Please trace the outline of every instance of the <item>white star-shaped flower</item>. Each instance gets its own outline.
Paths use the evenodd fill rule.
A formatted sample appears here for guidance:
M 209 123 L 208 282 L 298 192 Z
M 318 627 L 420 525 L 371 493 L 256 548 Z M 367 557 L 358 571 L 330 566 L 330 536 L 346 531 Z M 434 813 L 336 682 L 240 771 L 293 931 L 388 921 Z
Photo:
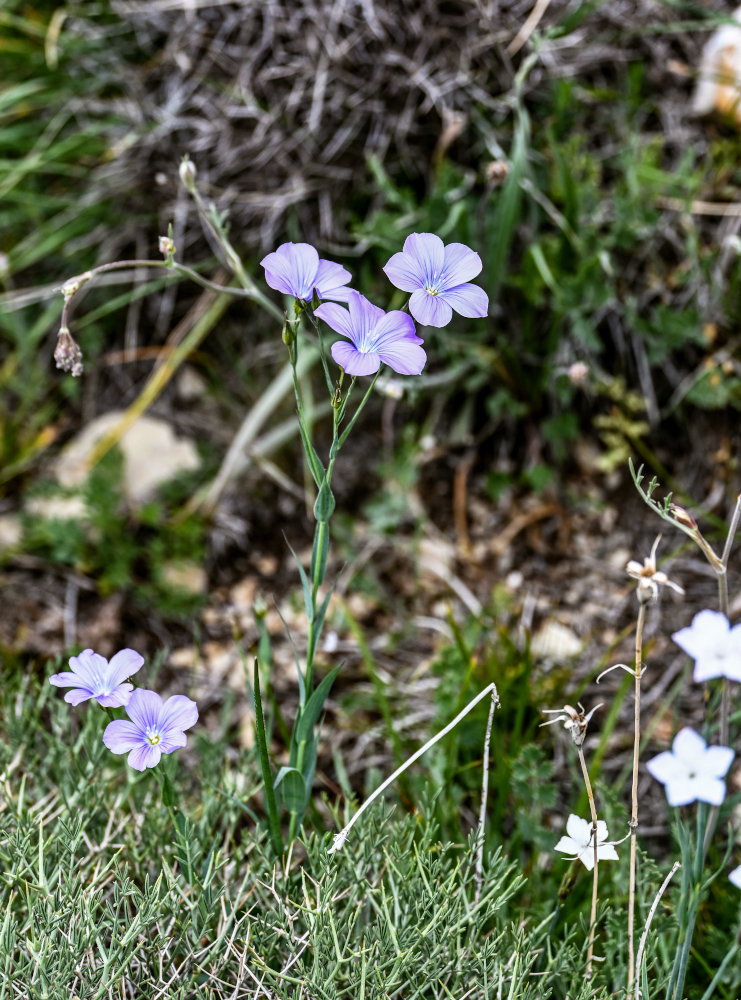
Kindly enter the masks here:
M 672 635 L 674 641 L 695 660 L 694 681 L 701 682 L 715 678 L 724 677 L 741 683 L 741 623 L 732 627 L 724 614 L 710 610 L 703 610 L 694 617 L 691 626 L 682 629 Z
M 570 855 L 572 860 L 580 859 L 588 870 L 592 870 L 594 866 L 594 847 L 592 839 L 592 823 L 571 813 L 568 819 L 566 826 L 568 836 L 563 836 L 555 846 L 555 850 Z M 607 860 L 618 860 L 618 856 L 613 844 L 605 842 L 608 836 L 607 826 L 604 821 L 597 821 L 597 853 L 598 861 Z
M 677 584 L 669 579 L 663 571 L 657 570 L 656 561 L 656 551 L 662 535 L 658 535 L 654 542 L 649 557 L 644 558 L 643 564 L 633 560 L 629 561 L 626 567 L 626 573 L 638 581 L 638 596 L 641 603 L 646 603 L 650 600 L 657 600 L 660 586 L 667 586 L 680 594 L 684 594 L 683 589 Z
M 724 800 L 726 790 L 724 778 L 730 767 L 735 755 L 731 748 L 723 746 L 707 746 L 703 738 L 689 727 L 685 727 L 675 735 L 671 751 L 664 751 L 646 763 L 650 774 L 664 785 L 669 806 L 682 806 L 698 800 L 717 806 Z

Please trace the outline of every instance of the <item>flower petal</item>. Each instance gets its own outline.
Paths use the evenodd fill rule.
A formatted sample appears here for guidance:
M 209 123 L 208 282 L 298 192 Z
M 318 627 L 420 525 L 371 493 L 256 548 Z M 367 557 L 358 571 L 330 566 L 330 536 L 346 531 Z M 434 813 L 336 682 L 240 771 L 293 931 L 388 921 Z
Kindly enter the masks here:
M 199 714 L 196 702 L 186 696 L 177 695 L 169 697 L 164 704 L 159 717 L 159 726 L 163 735 L 176 731 L 182 731 L 191 727 L 197 722 Z
M 421 373 L 427 361 L 427 355 L 423 348 L 409 339 L 405 339 L 378 350 L 378 356 L 382 362 L 386 364 L 399 374 L 410 375 L 417 375 Z
M 687 767 L 692 768 L 698 765 L 705 755 L 707 745 L 704 739 L 690 727 L 684 727 L 676 735 L 672 744 L 672 751 L 675 757 Z
M 334 331 L 354 341 L 354 335 L 349 311 L 341 306 L 334 303 L 323 303 L 314 310 L 314 315 L 325 322 Z
M 682 629 L 672 635 L 672 639 L 689 655 L 694 659 L 698 659 L 711 648 L 724 644 L 730 629 L 728 619 L 722 613 L 709 610 L 703 610 L 694 616 L 691 626 Z
M 727 773 L 735 757 L 734 749 L 720 745 L 708 747 L 706 751 L 703 762 L 703 772 L 715 778 L 723 778 Z
M 81 681 L 81 677 L 75 673 L 66 671 L 50 676 L 49 681 L 52 685 L 60 687 L 69 687 L 79 685 Z
M 331 352 L 333 359 L 350 375 L 356 376 L 373 374 L 379 369 L 381 361 L 378 354 L 374 352 L 361 352 L 351 344 L 341 340 L 332 345 Z
M 581 847 L 589 843 L 591 832 L 591 824 L 586 820 L 581 818 L 574 814 L 570 814 L 567 821 L 566 827 L 568 835 Z
M 128 764 L 133 768 L 140 771 L 156 766 L 160 761 L 162 752 L 159 746 L 154 746 L 145 742 L 130 751 L 128 758 Z
M 103 678 L 107 676 L 108 662 L 104 657 L 90 649 L 85 649 L 78 656 L 74 656 L 69 659 L 69 664 L 74 673 L 78 675 L 78 683 L 82 682 L 83 686 L 88 686 L 93 693 L 98 689 Z
M 150 727 L 158 727 L 163 703 L 161 697 L 154 691 L 139 688 L 133 691 L 126 709 L 127 713 L 132 721 L 139 729 L 142 734 Z
M 425 276 L 421 264 L 416 257 L 404 252 L 398 252 L 391 257 L 383 269 L 391 283 L 396 287 L 407 292 L 412 292 L 423 287 L 425 282 Z
M 352 277 L 351 273 L 347 269 L 336 263 L 323 259 L 319 259 L 318 266 L 314 282 L 320 298 L 328 298 L 346 302 L 351 289 L 345 287 Z
M 274 253 L 268 254 L 260 263 L 265 269 L 265 279 L 269 286 L 286 294 L 305 299 L 311 298 L 319 263 L 318 252 L 309 243 L 283 243 Z
M 133 689 L 133 685 L 127 682 L 118 685 L 110 694 L 97 696 L 97 700 L 100 705 L 104 707 L 124 707 L 128 705 Z
M 739 866 L 729 873 L 729 879 L 736 887 L 741 888 L 741 866 Z
M 128 720 L 114 720 L 107 725 L 103 735 L 103 742 L 108 749 L 115 754 L 122 754 L 130 751 L 136 747 L 140 746 L 144 739 L 141 730 L 132 722 Z
M 185 734 L 182 730 L 169 730 L 162 735 L 161 741 L 158 745 L 162 753 L 170 753 L 178 749 L 186 746 L 187 742 L 187 738 Z
M 457 313 L 468 318 L 479 318 L 487 316 L 489 300 L 486 292 L 477 285 L 466 283 L 444 291 L 441 296 Z
M 554 850 L 572 855 L 577 857 L 582 846 L 576 844 L 570 837 L 562 836 L 554 848 Z
M 444 327 L 452 317 L 452 307 L 444 300 L 444 296 L 440 295 L 434 296 L 423 290 L 417 290 L 412 293 L 409 303 L 409 308 L 412 315 L 421 325 L 436 327 Z
M 464 244 L 458 243 L 452 243 L 444 246 L 444 265 L 441 277 L 441 287 L 446 290 L 469 281 L 480 273 L 483 265 L 480 256 Z
M 687 769 L 671 751 L 664 751 L 647 762 L 646 767 L 650 774 L 657 780 L 663 784 L 680 780 L 686 775 Z
M 412 233 L 406 239 L 403 246 L 403 252 L 411 256 L 417 263 L 424 277 L 423 284 L 438 279 L 445 265 L 444 244 L 438 235 L 430 233 Z
M 91 690 L 84 688 L 77 688 L 66 692 L 64 699 L 68 704 L 76 705 L 94 696 Z
M 125 648 L 116 653 L 111 659 L 108 664 L 108 674 L 110 685 L 113 689 L 122 682 L 126 680 L 140 669 L 144 662 L 143 657 L 133 649 Z

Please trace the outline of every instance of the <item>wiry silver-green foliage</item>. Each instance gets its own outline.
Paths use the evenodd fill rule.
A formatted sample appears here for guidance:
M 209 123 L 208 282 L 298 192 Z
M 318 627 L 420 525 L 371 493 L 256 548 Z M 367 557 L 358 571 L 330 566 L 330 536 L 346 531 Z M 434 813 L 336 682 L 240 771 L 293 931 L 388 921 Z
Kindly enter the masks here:
M 577 923 L 555 942 L 551 915 L 528 918 L 519 913 L 524 878 L 499 850 L 488 856 L 480 898 L 475 902 L 475 838 L 464 844 L 440 843 L 427 803 L 411 816 L 375 810 L 357 826 L 343 852 L 329 857 L 325 833 L 310 835 L 289 862 L 275 864 L 249 813 L 250 785 L 255 769 L 250 756 L 229 762 L 220 743 L 200 746 L 200 796 L 191 795 L 192 827 L 187 856 L 172 848 L 169 820 L 153 781 L 120 768 L 99 741 L 103 712 L 94 707 L 74 717 L 71 736 L 69 708 L 29 675 L 7 681 L 0 702 L 0 789 L 3 795 L 0 816 L 0 998 L 34 1000 L 122 997 L 221 1000 L 262 996 L 277 998 L 373 998 L 502 997 L 526 1000 L 561 995 L 570 982 L 573 996 L 606 997 L 599 985 L 583 992 L 583 928 Z M 187 754 L 182 782 L 188 787 Z M 75 733 L 74 718 L 84 720 Z

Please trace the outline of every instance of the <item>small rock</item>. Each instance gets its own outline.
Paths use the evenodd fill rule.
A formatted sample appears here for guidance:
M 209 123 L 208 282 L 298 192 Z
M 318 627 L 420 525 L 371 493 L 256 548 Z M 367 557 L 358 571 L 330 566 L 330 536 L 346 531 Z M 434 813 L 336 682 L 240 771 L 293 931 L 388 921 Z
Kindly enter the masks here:
M 571 629 L 555 621 L 547 621 L 539 630 L 533 638 L 531 644 L 531 651 L 534 656 L 554 660 L 569 659 L 578 655 L 582 651 L 583 643 Z
M 21 540 L 23 532 L 22 525 L 19 517 L 14 514 L 7 514 L 5 515 L 0 515 L 0 552 L 4 549 L 12 548 L 19 544 Z
M 160 485 L 182 472 L 199 468 L 200 460 L 195 445 L 190 439 L 177 439 L 169 423 L 161 419 L 145 415 L 139 418 L 118 442 L 124 458 L 124 490 L 130 502 L 136 506 L 150 499 Z M 97 442 L 117 425 L 124 415 L 122 411 L 111 411 L 95 419 L 76 436 L 63 450 L 55 463 L 54 472 L 60 484 L 66 487 L 79 486 L 87 478 L 89 458 Z
M 206 593 L 208 588 L 208 577 L 204 568 L 196 563 L 169 563 L 164 566 L 162 577 L 165 583 L 175 588 L 185 591 L 190 594 L 197 595 Z

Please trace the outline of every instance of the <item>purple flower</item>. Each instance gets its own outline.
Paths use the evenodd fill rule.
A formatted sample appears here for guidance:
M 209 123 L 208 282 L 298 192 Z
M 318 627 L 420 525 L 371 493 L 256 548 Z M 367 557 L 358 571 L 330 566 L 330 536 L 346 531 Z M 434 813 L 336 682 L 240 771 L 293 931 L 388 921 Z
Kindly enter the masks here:
M 320 258 L 315 248 L 309 244 L 288 242 L 281 245 L 276 251 L 269 254 L 260 262 L 265 269 L 265 279 L 269 286 L 285 294 L 291 295 L 298 299 L 311 300 L 315 288 L 320 299 L 333 299 L 337 301 L 347 301 L 351 289 L 343 287 L 351 280 L 351 273 L 340 265 Z
M 348 310 L 333 303 L 322 304 L 315 311 L 315 315 L 326 322 L 336 332 L 349 339 L 351 343 L 340 341 L 332 345 L 331 352 L 335 361 L 350 375 L 367 375 L 377 372 L 382 362 L 401 374 L 420 374 L 426 362 L 426 353 L 420 345 L 424 342 L 416 334 L 413 320 L 408 314 L 395 310 L 386 313 L 357 292 L 349 289 Z
M 437 235 L 429 233 L 413 233 L 405 240 L 402 252 L 393 255 L 383 269 L 394 286 L 411 293 L 409 311 L 420 324 L 437 327 L 445 326 L 451 319 L 453 310 L 468 318 L 487 316 L 489 296 L 479 287 L 468 281 L 480 273 L 482 265 L 479 255 L 463 244 L 452 243 L 445 246 Z
M 134 686 L 130 683 L 123 683 L 125 679 L 137 672 L 144 662 L 143 657 L 132 649 L 126 648 L 115 654 L 109 662 L 102 656 L 88 649 L 69 659 L 71 671 L 59 673 L 50 677 L 50 682 L 53 686 L 74 688 L 65 694 L 65 701 L 74 705 L 95 697 L 101 706 L 108 707 L 126 706 Z
M 155 691 L 137 689 L 132 694 L 126 708 L 130 721 L 116 720 L 108 724 L 103 736 L 103 743 L 115 754 L 129 753 L 128 762 L 134 769 L 142 771 L 159 763 L 162 753 L 170 753 L 185 746 L 187 741 L 184 730 L 193 726 L 198 718 L 197 704 L 192 700 L 182 695 L 171 696 L 165 703 Z

